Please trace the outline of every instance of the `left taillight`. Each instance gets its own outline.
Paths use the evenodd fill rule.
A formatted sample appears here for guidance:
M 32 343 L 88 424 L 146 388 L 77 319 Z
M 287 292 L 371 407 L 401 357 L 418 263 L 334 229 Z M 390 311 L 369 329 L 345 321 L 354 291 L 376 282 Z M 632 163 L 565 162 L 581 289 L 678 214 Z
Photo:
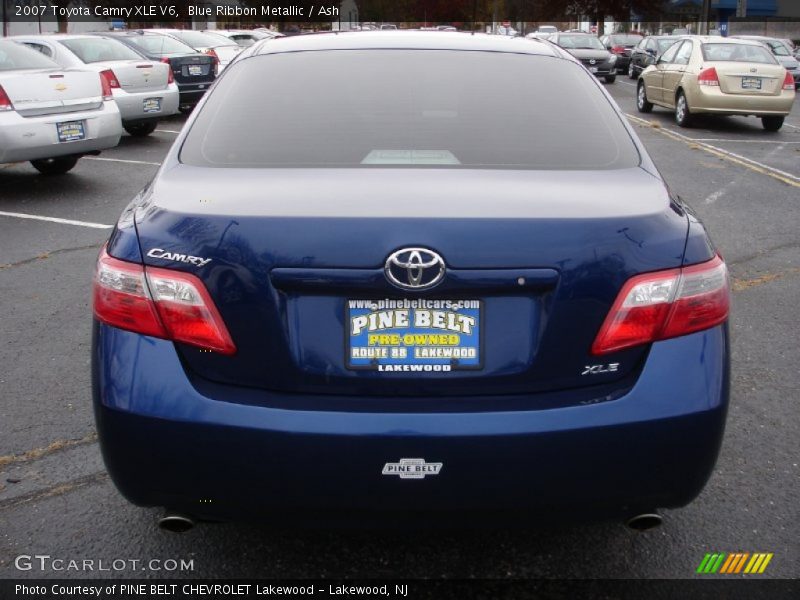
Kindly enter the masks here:
M 193 275 L 167 269 L 148 267 L 116 259 L 108 255 L 104 247 L 98 259 L 93 286 L 93 309 L 95 317 L 101 322 L 123 329 L 146 335 L 167 339 L 230 355 L 236 353 L 236 348 L 219 313 L 202 281 Z
M 677 337 L 716 326 L 726 321 L 729 313 L 730 297 L 727 268 L 721 257 L 717 256 L 709 262 L 691 266 L 635 276 L 626 282 L 600 329 L 591 349 L 592 355 L 599 355 L 661 340 Z
M 14 110 L 13 104 L 12 104 L 10 99 L 5 91 L 1 85 L 0 88 L 0 111 L 9 111 Z
M 622 46 L 618 45 L 611 47 L 611 52 L 618 55 L 623 55 L 625 52 L 625 48 Z

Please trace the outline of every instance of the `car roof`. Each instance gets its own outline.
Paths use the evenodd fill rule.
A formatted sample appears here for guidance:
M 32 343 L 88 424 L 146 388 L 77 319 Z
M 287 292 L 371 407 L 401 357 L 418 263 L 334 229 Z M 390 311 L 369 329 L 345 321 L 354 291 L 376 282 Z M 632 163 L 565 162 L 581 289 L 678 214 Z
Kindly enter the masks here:
M 8 39 L 21 38 L 31 39 L 54 40 L 58 41 L 63 40 L 92 38 L 93 37 L 109 35 L 113 32 L 88 32 L 81 34 L 71 34 L 49 33 L 21 34 L 9 37 Z
M 340 32 L 281 37 L 279 43 L 264 43 L 266 39 L 252 46 L 252 55 L 270 54 L 305 51 L 370 49 L 425 49 L 500 52 L 539 55 L 564 58 L 563 53 L 551 45 L 540 40 L 464 32 L 382 30 L 384 31 Z
M 761 46 L 762 45 L 760 41 L 747 39 L 727 37 L 713 36 L 685 35 L 677 36 L 684 39 L 691 39 L 700 41 L 702 43 L 731 43 L 745 45 Z

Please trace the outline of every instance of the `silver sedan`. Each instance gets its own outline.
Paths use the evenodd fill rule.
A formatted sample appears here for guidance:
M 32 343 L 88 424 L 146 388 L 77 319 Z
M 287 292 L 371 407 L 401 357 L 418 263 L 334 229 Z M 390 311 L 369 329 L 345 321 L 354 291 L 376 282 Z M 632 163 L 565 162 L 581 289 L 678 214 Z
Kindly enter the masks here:
M 102 76 L 108 83 L 121 114 L 123 126 L 128 133 L 135 136 L 146 136 L 154 131 L 160 118 L 178 113 L 179 91 L 169 64 L 148 60 L 132 49 L 114 39 L 92 35 L 59 35 L 36 35 L 16 36 L 12 38 L 51 58 L 63 67 L 91 69 Z
M 117 145 L 122 134 L 120 114 L 108 87 L 97 73 L 89 70 L 63 69 L 56 63 L 23 45 L 7 40 L 0 40 L 0 163 L 29 161 L 41 172 L 47 174 L 60 174 L 69 171 L 83 154 L 94 154 Z

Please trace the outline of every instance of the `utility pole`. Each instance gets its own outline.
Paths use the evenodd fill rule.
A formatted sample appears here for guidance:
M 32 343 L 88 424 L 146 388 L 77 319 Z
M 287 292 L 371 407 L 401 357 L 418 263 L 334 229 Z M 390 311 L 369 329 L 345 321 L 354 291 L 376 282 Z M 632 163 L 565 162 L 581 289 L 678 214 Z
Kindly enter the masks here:
M 737 0 L 737 4 L 736 15 L 737 18 L 746 18 L 747 14 L 747 0 Z
M 700 20 L 699 33 L 703 35 L 709 35 L 710 7 L 710 0 L 703 0 L 701 13 Z
M 9 31 L 9 27 L 7 19 L 7 4 L 6 0 L 0 0 L 2 3 L 2 10 L 3 32 L 3 36 L 7 38 Z

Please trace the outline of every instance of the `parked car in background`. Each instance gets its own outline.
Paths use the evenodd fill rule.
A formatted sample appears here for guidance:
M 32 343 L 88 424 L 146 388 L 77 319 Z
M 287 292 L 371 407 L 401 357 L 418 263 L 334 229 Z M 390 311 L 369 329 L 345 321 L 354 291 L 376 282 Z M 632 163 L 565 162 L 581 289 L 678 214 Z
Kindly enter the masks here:
M 640 41 L 639 44 L 632 49 L 628 69 L 628 77 L 635 80 L 645 68 L 655 63 L 658 56 L 662 54 L 673 44 L 681 38 L 678 36 L 647 36 Z
M 766 45 L 775 56 L 779 63 L 787 69 L 794 79 L 796 89 L 800 88 L 800 62 L 793 56 L 791 47 L 783 39 L 760 36 L 732 36 L 732 38 L 745 39 L 758 41 Z
M 178 136 L 154 179 L 126 209 L 99 257 L 93 284 L 92 388 L 100 445 L 111 479 L 133 503 L 167 508 L 161 527 L 184 531 L 196 519 L 305 519 L 321 512 L 331 519 L 376 515 L 385 524 L 427 511 L 467 526 L 499 516 L 552 519 L 559 515 L 621 518 L 640 528 L 658 524 L 657 508 L 683 506 L 697 496 L 711 475 L 724 432 L 730 384 L 727 317 L 729 302 L 728 272 L 701 224 L 667 186 L 626 118 L 576 59 L 555 46 L 483 34 L 383 32 L 302 36 L 257 46 L 231 65 Z
M 210 55 L 218 61 L 219 69 L 219 74 L 237 56 L 242 49 L 236 42 L 220 34 L 203 31 L 180 29 L 154 29 L 153 31 L 167 34 L 185 43 L 199 52 Z
M 156 61 L 149 61 L 138 52 L 108 36 L 57 34 L 53 35 L 23 35 L 11 37 L 52 59 L 64 68 L 88 68 L 98 73 L 107 81 L 119 110 L 125 131 L 134 136 L 146 136 L 154 131 L 160 118 L 178 113 L 179 104 L 179 92 L 169 65 Z
M 764 130 L 778 131 L 791 110 L 795 97 L 795 82 L 791 75 L 762 43 L 749 40 L 725 38 L 692 36 L 672 45 L 658 60 L 656 64 L 645 69 L 640 76 L 637 89 L 637 107 L 640 112 L 647 113 L 656 105 L 674 110 L 677 124 L 683 127 L 690 127 L 696 114 L 739 115 L 754 115 L 761 118 Z
M 214 81 L 218 71 L 218 64 L 212 56 L 197 51 L 174 37 L 146 30 L 111 32 L 97 35 L 110 36 L 140 53 L 146 58 L 163 62 L 169 65 L 172 70 L 174 79 L 179 91 L 179 107 L 182 112 L 188 112 L 194 107 Z
M 569 33 L 559 32 L 551 35 L 549 41 L 555 43 L 580 60 L 589 71 L 599 78 L 604 78 L 607 83 L 613 83 L 616 78 L 616 65 L 618 57 L 606 49 L 600 41 L 594 34 L 580 33 Z
M 617 56 L 616 67 L 617 72 L 622 73 L 627 73 L 629 67 L 632 50 L 642 41 L 642 36 L 637 33 L 626 33 L 624 34 L 612 34 L 604 36 L 599 39 L 606 49 Z
M 93 70 L 72 68 L 64 69 L 54 61 L 17 42 L 0 39 L 0 163 L 28 161 L 42 174 L 63 174 L 73 168 L 82 155 L 94 154 L 117 145 L 123 133 L 119 109 L 114 101 L 108 81 Z
M 241 48 L 246 48 L 264 39 L 272 39 L 276 36 L 271 33 L 267 33 L 260 30 L 223 29 L 203 30 L 202 31 L 223 36 L 238 44 Z
M 260 27 L 253 30 L 266 35 L 267 36 L 272 38 L 285 37 L 283 33 L 269 29 L 264 27 Z
M 526 39 L 535 39 L 548 40 L 554 34 L 545 32 L 533 32 L 525 35 Z
M 549 34 L 558 33 L 559 29 L 555 26 L 549 25 L 541 25 L 537 27 L 536 33 L 545 33 Z

